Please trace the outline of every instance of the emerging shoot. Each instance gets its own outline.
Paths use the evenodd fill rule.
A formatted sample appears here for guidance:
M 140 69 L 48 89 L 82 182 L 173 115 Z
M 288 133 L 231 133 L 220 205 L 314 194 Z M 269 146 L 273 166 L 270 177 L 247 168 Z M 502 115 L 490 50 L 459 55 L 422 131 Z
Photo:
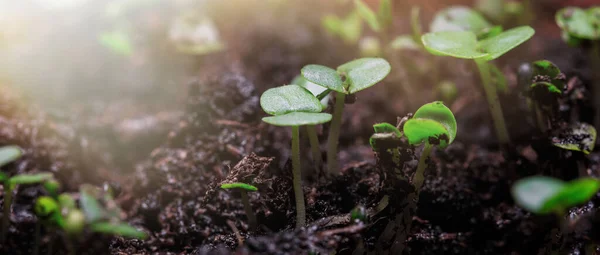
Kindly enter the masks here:
M 258 189 L 254 186 L 249 184 L 241 183 L 227 183 L 220 186 L 223 189 L 237 189 L 240 191 L 241 197 L 246 215 L 248 219 L 248 222 L 250 229 L 255 230 L 258 226 L 257 220 L 249 200 L 247 192 L 250 191 L 257 191 Z

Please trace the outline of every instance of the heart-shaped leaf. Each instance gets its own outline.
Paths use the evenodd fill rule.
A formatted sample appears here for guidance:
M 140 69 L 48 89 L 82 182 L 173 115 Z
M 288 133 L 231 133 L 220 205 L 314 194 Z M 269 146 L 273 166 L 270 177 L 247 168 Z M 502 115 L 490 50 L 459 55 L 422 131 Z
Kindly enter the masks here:
M 374 11 L 370 9 L 367 5 L 360 0 L 354 0 L 355 6 L 358 13 L 369 26 L 373 31 L 378 32 L 381 30 L 381 26 L 377 17 L 377 16 Z
M 36 174 L 25 174 L 17 175 L 9 179 L 10 183 L 15 185 L 26 184 L 34 184 L 39 183 L 53 179 L 53 175 L 50 173 L 40 173 Z
M 443 148 L 454 141 L 457 131 L 457 125 L 456 120 L 451 110 L 444 105 L 441 101 L 436 101 L 422 106 L 415 112 L 414 116 L 405 123 L 403 130 L 408 139 L 410 144 L 419 144 L 423 142 L 426 142 L 430 144 L 437 144 L 441 148 Z
M 522 179 L 516 182 L 511 188 L 511 192 L 516 204 L 533 213 L 549 213 L 545 207 L 545 203 L 554 196 L 559 193 L 562 188 L 566 186 L 564 182 L 558 179 L 542 176 L 535 176 Z
M 332 115 L 327 113 L 322 113 L 300 112 L 292 112 L 287 114 L 265 117 L 262 120 L 267 123 L 277 126 L 292 126 L 313 125 L 325 123 L 331 121 Z
M 353 94 L 372 86 L 384 79 L 391 71 L 391 66 L 385 59 L 379 58 L 361 58 L 349 62 L 342 65 L 337 68 L 338 73 L 345 75 L 348 85 L 347 94 Z
M 307 80 L 323 87 L 331 90 L 343 93 L 347 93 L 342 80 L 337 71 L 331 68 L 325 66 L 310 64 L 312 65 L 307 65 L 302 68 L 301 71 L 302 76 Z
M 306 89 L 297 85 L 286 85 L 279 87 L 269 89 L 262 94 L 260 101 L 261 106 L 266 113 L 273 115 L 281 115 L 292 112 L 322 112 L 322 106 L 319 100 L 310 92 Z
M 565 31 L 571 36 L 584 39 L 592 40 L 596 40 L 600 39 L 600 7 L 593 7 L 586 10 L 576 7 L 568 7 L 561 10 L 554 16 L 559 27 Z
M 476 36 L 473 32 L 467 31 L 448 31 L 429 33 L 422 36 L 422 42 L 428 51 L 435 55 L 448 56 L 452 56 L 457 58 L 472 59 L 477 59 L 481 58 L 487 61 L 493 60 L 501 56 L 507 52 L 521 44 L 533 36 L 534 30 L 528 26 L 522 26 L 505 31 L 495 36 L 478 41 Z
M 0 147 L 0 167 L 1 167 L 16 160 L 21 157 L 23 152 L 22 151 L 18 146 L 3 146 L 5 147 Z
M 453 6 L 437 12 L 430 26 L 430 32 L 451 31 L 470 31 L 478 34 L 485 29 L 492 27 L 492 25 L 479 13 L 465 6 Z
M 588 154 L 593 150 L 595 145 L 597 133 L 595 128 L 591 125 L 584 123 L 576 123 L 561 131 L 557 136 L 553 137 L 551 141 L 554 146 L 569 150 L 578 151 Z
M 561 212 L 571 207 L 587 202 L 597 193 L 600 188 L 600 182 L 594 178 L 583 178 L 575 180 L 569 182 L 556 193 L 544 202 L 541 211 L 544 212 Z

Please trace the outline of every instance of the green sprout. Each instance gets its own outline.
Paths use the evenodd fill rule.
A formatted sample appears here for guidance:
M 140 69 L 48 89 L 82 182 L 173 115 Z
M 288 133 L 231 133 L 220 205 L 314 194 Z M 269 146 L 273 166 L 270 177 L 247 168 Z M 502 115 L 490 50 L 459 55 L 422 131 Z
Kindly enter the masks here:
M 413 117 L 404 123 L 403 131 L 408 140 L 411 145 L 425 144 L 415 174 L 413 182 L 415 188 L 418 192 L 424 181 L 424 171 L 427 166 L 427 160 L 431 151 L 434 146 L 438 146 L 440 148 L 444 148 L 454 141 L 457 131 L 457 125 L 456 120 L 451 110 L 444 105 L 441 101 L 437 101 L 421 106 L 415 113 Z
M 293 187 L 295 195 L 297 215 L 296 224 L 298 228 L 304 226 L 306 221 L 305 211 L 304 196 L 302 185 L 299 138 L 299 126 L 321 124 L 331 121 L 332 117 L 329 113 L 320 113 L 323 109 L 321 102 L 313 94 L 303 87 L 296 85 L 286 85 L 280 87 L 272 88 L 266 91 L 261 95 L 260 102 L 261 106 L 266 113 L 275 116 L 266 117 L 262 119 L 266 123 L 277 126 L 288 126 L 292 127 L 292 154 Z
M 477 35 L 471 31 L 446 31 L 430 33 L 423 35 L 421 39 L 426 49 L 431 53 L 435 55 L 448 56 L 465 59 L 473 59 L 478 67 L 483 82 L 483 86 L 492 116 L 498 138 L 501 144 L 507 144 L 511 141 L 506 127 L 502 110 L 497 93 L 497 88 L 493 86 L 492 77 L 488 61 L 496 59 L 531 38 L 535 32 L 530 26 L 522 26 L 505 31 L 495 36 L 480 40 L 477 39 Z
M 565 84 L 565 76 L 556 65 L 549 61 L 545 60 L 539 60 L 541 61 L 536 61 L 531 64 L 531 72 L 527 73 L 526 84 L 528 83 L 525 94 L 531 102 L 531 107 L 535 113 L 537 124 L 541 131 L 544 132 L 551 127 L 548 123 L 553 121 L 558 113 L 559 109 L 558 100 L 562 95 Z
M 0 242 L 4 243 L 6 239 L 6 235 L 10 222 L 13 192 L 17 185 L 23 185 L 41 183 L 53 178 L 52 173 L 25 174 L 22 174 L 11 177 L 0 171 L 0 181 L 2 182 L 4 190 L 4 196 L 2 226 L 0 237 Z M 0 167 L 1 167 L 19 158 L 22 154 L 22 150 L 17 146 L 7 146 L 0 148 Z
M 381 81 L 390 73 L 391 67 L 389 63 L 384 59 L 380 58 L 361 58 L 346 63 L 337 67 L 337 70 L 321 65 L 308 65 L 303 67 L 301 71 L 302 75 L 306 80 L 336 92 L 336 99 L 333 116 L 328 139 L 327 160 L 327 172 L 330 174 L 338 172 L 337 157 L 337 150 L 343 111 L 346 96 L 351 95 L 370 87 Z
M 253 211 L 248 196 L 247 191 L 255 191 L 259 190 L 254 186 L 249 184 L 242 183 L 236 182 L 238 183 L 232 183 L 222 184 L 220 187 L 223 189 L 237 189 L 240 191 L 241 197 L 246 215 L 248 219 L 248 223 L 250 228 L 254 230 L 257 229 L 258 225 L 257 221 L 256 216 Z

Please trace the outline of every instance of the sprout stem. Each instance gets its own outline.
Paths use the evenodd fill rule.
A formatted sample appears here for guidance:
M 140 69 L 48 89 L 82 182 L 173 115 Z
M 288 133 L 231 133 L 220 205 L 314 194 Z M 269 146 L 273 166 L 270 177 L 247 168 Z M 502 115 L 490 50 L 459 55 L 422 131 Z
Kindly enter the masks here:
M 546 131 L 546 128 L 545 117 L 539 105 L 539 103 L 535 102 L 534 105 L 536 118 L 537 124 L 539 128 L 542 133 Z
M 345 101 L 345 94 L 336 91 L 335 105 L 330 128 L 328 140 L 327 161 L 327 171 L 330 175 L 338 172 L 337 151 L 338 144 L 339 140 L 340 130 L 343 114 L 343 110 Z
M 321 154 L 316 128 L 316 125 L 307 125 L 306 127 L 309 138 L 312 153 L 313 161 L 317 174 L 320 172 L 321 166 L 321 159 L 322 161 Z
M 421 154 L 416 172 L 414 177 L 413 184 L 415 188 L 415 193 L 416 191 L 417 195 L 424 181 L 424 172 L 427 166 L 427 162 L 426 162 L 429 157 L 430 154 L 433 147 L 430 143 L 425 143 L 424 148 Z M 417 198 L 418 200 L 418 195 Z
M 7 181 L 4 185 L 4 190 L 3 213 L 2 226 L 0 238 L 0 242 L 3 243 L 6 241 L 6 235 L 9 227 L 11 214 L 12 194 L 12 190 L 10 186 L 11 186 Z
M 243 203 L 245 212 L 248 219 L 249 228 L 253 230 L 257 229 L 258 224 L 257 223 L 256 215 L 254 213 L 251 205 L 250 204 L 248 195 L 246 190 L 240 189 L 242 201 Z
M 492 116 L 498 140 L 501 144 L 505 145 L 511 142 L 506 127 L 502 110 L 497 93 L 496 89 L 493 83 L 492 83 L 490 70 L 487 62 L 483 59 L 475 59 L 475 62 L 479 70 L 482 80 L 484 89 L 488 103 L 490 112 Z
M 295 195 L 296 203 L 297 216 L 296 223 L 296 228 L 300 228 L 304 226 L 306 221 L 304 197 L 302 185 L 301 168 L 300 161 L 299 130 L 299 126 L 292 126 L 292 160 L 293 182 L 293 187 Z

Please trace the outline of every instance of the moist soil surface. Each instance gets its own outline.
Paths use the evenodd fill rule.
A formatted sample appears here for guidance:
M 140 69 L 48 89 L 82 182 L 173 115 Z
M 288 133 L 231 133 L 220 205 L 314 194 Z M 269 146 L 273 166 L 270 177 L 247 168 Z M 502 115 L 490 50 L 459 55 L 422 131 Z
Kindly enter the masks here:
M 125 212 L 127 221 L 150 235 L 145 241 L 87 233 L 77 239 L 76 254 L 268 254 L 376 254 L 389 252 L 393 244 L 381 237 L 403 207 L 395 202 L 407 188 L 389 184 L 393 175 L 389 161 L 374 152 L 369 144 L 373 123 L 385 122 L 395 123 L 396 119 L 416 110 L 417 106 L 438 99 L 428 75 L 393 76 L 358 94 L 354 103 L 346 105 L 339 150 L 340 172 L 330 175 L 313 168 L 306 131 L 301 131 L 303 179 L 308 225 L 295 230 L 295 205 L 292 187 L 290 154 L 291 132 L 285 128 L 270 126 L 260 121 L 265 115 L 259 104 L 259 97 L 265 89 L 289 83 L 304 65 L 313 63 L 334 66 L 357 57 L 355 48 L 343 44 L 320 30 L 317 15 L 306 6 L 294 10 L 281 10 L 278 14 L 264 15 L 258 23 L 247 24 L 243 21 L 256 19 L 261 14 L 252 11 L 224 22 L 222 17 L 214 17 L 217 23 L 240 28 L 225 35 L 225 41 L 232 42 L 227 51 L 193 60 L 199 71 L 188 78 L 179 107 L 161 109 L 127 99 L 115 99 L 99 112 L 84 104 L 61 117 L 55 116 L 26 101 L 7 84 L 0 88 L 0 145 L 17 144 L 25 150 L 24 157 L 2 169 L 12 174 L 45 171 L 53 172 L 66 191 L 76 191 L 79 184 L 110 185 L 116 192 L 116 200 Z M 559 227 L 555 217 L 533 215 L 515 205 L 509 189 L 518 178 L 536 174 L 546 174 L 569 180 L 583 174 L 599 176 L 600 153 L 587 155 L 565 151 L 551 145 L 547 134 L 538 132 L 517 80 L 517 67 L 524 62 L 545 58 L 556 63 L 565 74 L 571 87 L 569 98 L 560 102 L 569 118 L 590 123 L 593 119 L 589 88 L 591 80 L 586 50 L 569 48 L 557 38 L 542 34 L 524 46 L 534 49 L 527 54 L 513 53 L 497 62 L 508 78 L 508 92 L 500 95 L 513 144 L 505 147 L 498 147 L 477 73 L 469 62 L 447 59 L 441 61 L 437 74 L 455 81 L 460 92 L 457 100 L 445 103 L 454 111 L 458 124 L 457 140 L 445 149 L 435 149 L 431 156 L 404 252 L 412 254 L 544 254 L 553 237 L 552 229 Z M 34 245 L 33 231 L 36 220 L 31 207 L 36 198 L 46 192 L 38 185 L 22 185 L 16 191 L 7 243 L 2 246 L 2 254 L 30 254 Z M 600 215 L 597 209 L 600 198 L 596 196 L 589 202 L 568 212 L 572 231 L 557 244 L 570 254 L 580 254 L 591 240 L 598 240 Z M 260 227 L 249 229 L 239 192 L 219 189 L 220 183 L 235 182 L 253 183 L 259 190 L 248 194 Z M 42 255 L 52 243 L 54 254 L 66 254 L 61 235 L 43 228 Z M 421 149 L 400 142 L 405 162 L 404 169 L 409 177 L 414 172 Z M 407 100 L 400 85 L 405 82 L 420 86 L 412 100 Z M 367 212 L 366 220 L 352 220 L 349 213 L 357 207 Z M 326 123 L 318 132 L 324 150 L 329 127 Z M 385 196 L 391 197 L 387 206 L 380 205 Z M 413 53 L 417 59 L 427 55 Z M 275 21 L 287 16 L 284 23 Z

